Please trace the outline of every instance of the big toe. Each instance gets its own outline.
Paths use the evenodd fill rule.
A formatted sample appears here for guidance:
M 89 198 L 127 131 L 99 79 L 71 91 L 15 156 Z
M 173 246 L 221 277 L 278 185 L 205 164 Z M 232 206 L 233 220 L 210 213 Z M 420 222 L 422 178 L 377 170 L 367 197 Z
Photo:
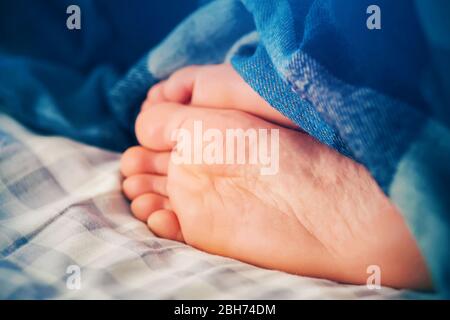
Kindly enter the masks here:
M 190 124 L 195 120 L 202 121 L 208 119 L 215 119 L 215 121 L 208 121 L 208 123 L 213 125 L 212 127 L 220 126 L 221 129 L 233 124 L 233 119 L 230 117 L 217 116 L 226 113 L 230 115 L 230 110 L 212 110 L 209 108 L 204 108 L 188 106 L 176 103 L 165 103 L 152 106 L 150 109 L 142 111 L 137 118 L 135 126 L 136 137 L 141 145 L 149 149 L 157 151 L 171 151 L 175 146 L 177 142 L 177 133 L 182 133 L 178 131 Z M 226 123 L 222 122 L 226 119 Z

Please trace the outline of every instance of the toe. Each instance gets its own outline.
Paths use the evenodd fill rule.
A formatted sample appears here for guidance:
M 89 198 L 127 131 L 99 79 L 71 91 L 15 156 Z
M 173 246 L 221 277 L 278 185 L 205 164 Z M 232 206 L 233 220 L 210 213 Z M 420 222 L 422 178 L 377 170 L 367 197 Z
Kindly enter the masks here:
M 152 86 L 147 95 L 147 98 L 144 103 L 142 107 L 142 111 L 148 108 L 152 105 L 165 102 L 170 102 L 164 94 L 164 89 L 166 81 L 162 81 Z
M 204 67 L 195 65 L 183 68 L 173 73 L 163 86 L 163 92 L 164 96 L 168 98 L 168 101 L 178 103 L 187 104 L 190 102 L 193 92 L 195 83 L 198 75 L 200 71 L 204 69 Z
M 161 104 L 158 104 L 147 110 L 141 112 L 137 118 L 135 126 L 136 137 L 141 145 L 152 150 L 161 151 L 171 151 L 176 143 L 176 136 L 173 135 L 189 120 L 198 119 L 202 119 L 206 117 L 211 113 L 210 109 L 205 108 L 187 107 L 184 105 L 176 103 L 165 103 Z M 218 109 L 212 112 L 218 113 Z
M 126 177 L 129 177 L 133 175 L 145 173 L 151 173 L 165 175 L 167 174 L 167 170 L 170 158 L 170 152 L 155 152 L 144 148 L 139 146 L 135 146 L 130 148 L 124 152 L 122 156 L 120 165 L 122 174 Z
M 132 200 L 146 193 L 156 193 L 167 197 L 167 192 L 166 188 L 167 184 L 167 176 L 162 176 L 147 174 L 139 174 L 126 178 L 123 182 L 123 190 L 128 199 Z
M 163 209 L 152 213 L 148 218 L 147 223 L 151 231 L 158 236 L 164 238 L 177 241 L 184 242 L 179 222 L 177 217 L 175 213 L 170 210 Z
M 166 209 L 170 210 L 171 206 L 168 198 L 157 194 L 149 193 L 140 196 L 133 200 L 131 204 L 131 210 L 134 216 L 140 220 L 146 222 L 149 216 L 154 212 L 162 209 Z
M 170 151 L 176 143 L 172 138 L 172 134 L 181 124 L 178 114 L 183 106 L 170 103 L 165 103 L 156 105 L 151 108 L 140 113 L 136 120 L 135 127 L 136 137 L 141 145 L 150 149 L 160 151 Z

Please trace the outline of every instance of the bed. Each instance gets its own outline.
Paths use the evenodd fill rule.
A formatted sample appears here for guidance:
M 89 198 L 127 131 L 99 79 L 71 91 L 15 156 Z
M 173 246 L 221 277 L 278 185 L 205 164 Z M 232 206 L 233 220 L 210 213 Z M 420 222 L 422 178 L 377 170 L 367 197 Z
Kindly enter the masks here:
M 262 269 L 235 260 L 208 254 L 183 244 L 155 237 L 144 224 L 131 216 L 128 203 L 121 194 L 118 167 L 119 154 L 82 144 L 60 137 L 41 136 L 31 132 L 7 116 L 0 115 L 0 299 L 286 299 L 389 299 L 401 297 L 403 292 L 389 288 L 371 290 L 365 286 L 353 286 Z

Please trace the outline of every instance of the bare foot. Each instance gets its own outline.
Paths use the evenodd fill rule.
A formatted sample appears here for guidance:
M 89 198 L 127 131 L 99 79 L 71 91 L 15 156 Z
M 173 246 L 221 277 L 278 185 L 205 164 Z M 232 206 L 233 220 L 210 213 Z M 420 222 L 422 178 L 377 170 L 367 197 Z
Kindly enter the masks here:
M 123 187 L 125 193 L 132 201 L 131 208 L 136 217 L 147 222 L 150 229 L 159 236 L 184 242 L 207 252 L 230 257 L 263 267 L 309 276 L 324 278 L 347 283 L 365 284 L 368 276 L 366 272 L 369 265 L 380 266 L 382 284 L 402 288 L 425 288 L 431 285 L 426 267 L 415 243 L 400 214 L 384 195 L 365 168 L 300 132 L 279 127 L 249 114 L 233 110 L 209 109 L 166 103 L 149 107 L 138 116 L 135 132 L 142 147 L 134 147 L 125 152 L 121 164 L 122 172 L 126 177 Z M 259 164 L 177 164 L 172 160 L 179 152 L 171 136 L 175 130 L 184 129 L 193 134 L 196 120 L 202 123 L 204 130 L 215 129 L 224 133 L 226 129 L 279 129 L 279 172 L 275 175 L 261 175 Z
M 144 110 L 152 105 L 165 102 L 173 102 L 183 104 L 188 104 L 201 107 L 240 110 L 257 116 L 268 121 L 290 128 L 298 128 L 298 126 L 271 106 L 252 89 L 229 64 L 221 64 L 217 65 L 191 66 L 179 70 L 170 76 L 170 78 L 157 84 L 151 88 L 143 105 Z

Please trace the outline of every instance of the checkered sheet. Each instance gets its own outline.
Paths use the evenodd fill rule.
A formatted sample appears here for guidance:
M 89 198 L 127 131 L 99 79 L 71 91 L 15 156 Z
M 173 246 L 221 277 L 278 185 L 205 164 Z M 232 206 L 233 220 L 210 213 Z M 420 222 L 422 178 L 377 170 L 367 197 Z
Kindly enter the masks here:
M 312 299 L 397 298 L 401 292 L 387 288 L 370 290 L 364 286 L 352 286 L 262 269 L 234 260 L 204 253 L 184 244 L 157 238 L 140 222 L 131 216 L 128 204 L 120 192 L 120 176 L 118 170 L 119 155 L 59 137 L 47 137 L 34 134 L 6 116 L 0 115 L 0 298 L 5 299 L 95 299 L 281 299 Z

